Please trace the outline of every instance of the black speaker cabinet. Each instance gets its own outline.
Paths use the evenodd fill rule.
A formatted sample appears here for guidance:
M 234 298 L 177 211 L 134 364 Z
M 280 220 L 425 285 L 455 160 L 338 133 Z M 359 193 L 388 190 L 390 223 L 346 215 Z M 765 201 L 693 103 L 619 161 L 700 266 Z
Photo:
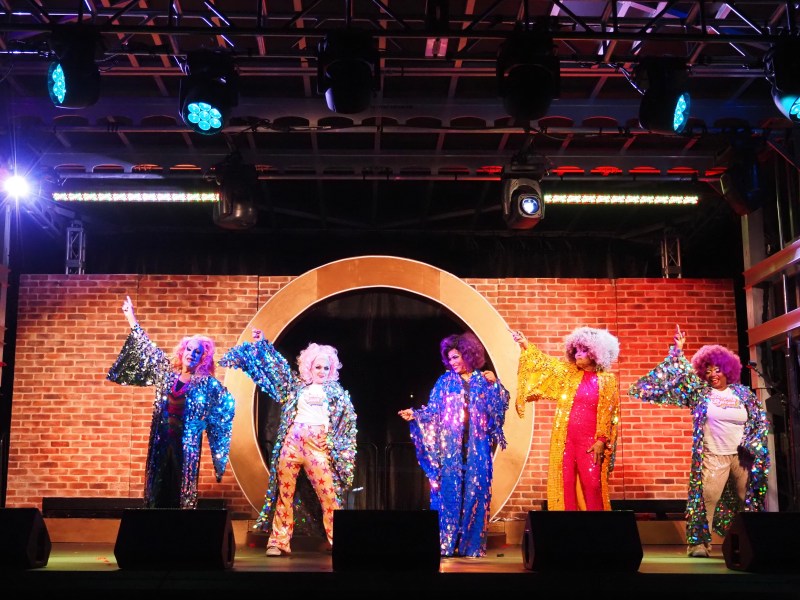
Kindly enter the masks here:
M 52 546 L 46 525 L 38 508 L 2 508 L 0 512 L 0 568 L 19 569 L 28 569 L 44 567 L 48 562 Z
M 625 510 L 607 511 L 530 511 L 527 516 L 522 544 L 524 567 L 533 571 L 600 571 L 637 572 L 643 557 L 643 553 L 634 511 Z
M 438 512 L 429 510 L 335 510 L 334 515 L 334 535 L 332 553 L 332 566 L 334 571 L 361 571 L 372 570 L 395 571 L 438 571 L 440 566 L 440 553 L 438 519 Z
M 800 512 L 740 512 L 734 518 L 722 544 L 722 552 L 728 569 L 753 572 L 796 572 L 800 563 Z
M 235 540 L 229 515 L 227 509 L 124 509 L 114 549 L 118 566 L 122 569 L 173 570 L 198 570 L 227 569 L 233 566 L 235 554 Z

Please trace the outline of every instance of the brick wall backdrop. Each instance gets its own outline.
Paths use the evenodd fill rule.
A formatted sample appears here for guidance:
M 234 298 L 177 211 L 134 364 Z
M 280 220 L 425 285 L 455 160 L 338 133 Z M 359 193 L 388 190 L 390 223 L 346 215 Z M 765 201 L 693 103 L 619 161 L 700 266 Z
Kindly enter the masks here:
M 105 378 L 129 331 L 120 307 L 126 294 L 132 297 L 140 321 L 154 341 L 167 351 L 186 333 L 206 332 L 216 340 L 219 354 L 234 344 L 259 307 L 293 277 L 226 276 L 30 275 L 21 277 L 7 495 L 7 507 L 41 507 L 42 497 L 140 497 L 153 396 L 153 388 L 130 388 L 109 383 Z M 688 332 L 687 355 L 706 343 L 719 343 L 735 349 L 737 337 L 732 283 L 727 280 L 645 279 L 606 280 L 590 279 L 466 279 L 494 306 L 512 328 L 522 329 L 531 341 L 548 353 L 561 355 L 564 336 L 577 326 L 606 327 L 620 338 L 621 354 L 615 369 L 619 379 L 622 404 L 620 438 L 611 492 L 614 499 L 672 499 L 685 497 L 690 454 L 690 418 L 687 410 L 644 405 L 625 396 L 629 385 L 665 357 L 676 323 Z M 554 407 L 543 402 L 536 407 L 534 432 L 530 455 L 517 486 L 500 518 L 521 519 L 545 498 L 548 445 Z M 200 497 L 225 498 L 233 512 L 255 514 L 230 472 L 220 484 L 215 483 L 206 445 L 201 466 Z M 512 408 L 506 418 L 518 418 Z M 216 375 L 224 380 L 223 368 Z

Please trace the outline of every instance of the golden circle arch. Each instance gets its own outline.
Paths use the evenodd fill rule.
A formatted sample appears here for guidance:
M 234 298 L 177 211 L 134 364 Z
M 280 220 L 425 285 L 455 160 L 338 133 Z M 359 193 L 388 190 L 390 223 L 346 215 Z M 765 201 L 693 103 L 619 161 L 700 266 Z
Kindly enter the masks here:
M 508 443 L 505 450 L 495 452 L 491 518 L 495 518 L 508 500 L 521 476 L 530 450 L 533 432 L 534 410 L 530 405 L 523 419 L 519 418 L 514 408 L 517 381 L 516 372 L 520 350 L 510 337 L 505 321 L 487 299 L 467 283 L 447 272 L 422 262 L 391 256 L 361 256 L 328 263 L 297 277 L 266 301 L 239 337 L 238 343 L 250 340 L 252 327 L 260 328 L 268 339 L 276 339 L 285 328 L 312 305 L 338 294 L 359 289 L 376 288 L 396 289 L 421 296 L 444 306 L 464 322 L 482 341 L 499 377 L 512 396 L 504 430 Z M 253 404 L 255 397 L 255 384 L 239 370 L 227 369 L 223 382 L 237 400 L 230 452 L 230 464 L 235 477 L 247 499 L 257 511 L 261 509 L 268 480 L 268 469 L 259 449 Z

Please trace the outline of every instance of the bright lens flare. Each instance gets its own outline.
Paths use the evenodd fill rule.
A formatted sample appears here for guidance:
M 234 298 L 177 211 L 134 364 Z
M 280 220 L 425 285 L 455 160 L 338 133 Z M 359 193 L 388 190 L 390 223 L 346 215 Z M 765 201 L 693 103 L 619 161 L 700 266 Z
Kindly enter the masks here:
M 30 192 L 30 187 L 25 178 L 18 175 L 14 175 L 5 180 L 3 187 L 5 192 L 10 196 L 18 199 L 19 198 L 26 197 Z

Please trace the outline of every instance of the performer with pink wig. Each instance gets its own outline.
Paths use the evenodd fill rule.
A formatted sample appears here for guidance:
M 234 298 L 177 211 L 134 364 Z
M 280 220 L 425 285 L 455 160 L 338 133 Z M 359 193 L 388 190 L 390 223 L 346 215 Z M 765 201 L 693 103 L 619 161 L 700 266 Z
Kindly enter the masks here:
M 693 417 L 693 442 L 686 511 L 687 556 L 703 558 L 711 556 L 711 530 L 725 536 L 737 511 L 765 511 L 768 471 L 770 463 L 767 438 L 769 425 L 764 408 L 750 388 L 740 383 L 742 365 L 738 356 L 727 348 L 715 344 L 701 346 L 690 361 L 682 354 L 687 335 L 677 326 L 668 356 L 661 363 L 631 386 L 628 393 L 631 397 L 655 404 L 689 408 Z
M 519 417 L 524 417 L 525 402 L 544 400 L 557 402 L 550 442 L 547 493 L 547 510 L 610 510 L 608 475 L 613 470 L 619 414 L 619 399 L 617 379 L 609 370 L 619 354 L 619 344 L 617 338 L 604 329 L 579 327 L 565 338 L 565 359 L 549 356 L 530 343 L 520 330 L 512 332 L 512 337 L 522 348 L 518 368 L 518 385 L 516 406 Z
M 245 342 L 229 350 L 220 361 L 221 365 L 242 370 L 265 392 L 281 406 L 279 426 L 269 465 L 269 478 L 264 505 L 253 528 L 270 532 L 266 552 L 267 557 L 290 556 L 294 526 L 297 480 L 303 468 L 321 504 L 323 526 L 330 549 L 333 543 L 333 511 L 343 508 L 345 496 L 353 481 L 356 453 L 356 415 L 349 393 L 338 381 L 341 364 L 335 347 L 311 342 L 297 357 L 298 371 L 293 371 L 287 360 L 263 335 L 261 330 L 253 329 L 254 342 Z
M 202 436 L 206 431 L 217 482 L 221 481 L 228 461 L 235 406 L 235 399 L 215 376 L 215 345 L 212 339 L 203 335 L 185 336 L 169 355 L 154 344 L 137 321 L 130 296 L 126 298 L 121 309 L 131 328 L 120 354 L 108 373 L 107 380 L 121 385 L 154 386 L 156 390 L 145 470 L 145 505 L 149 508 L 196 508 Z

